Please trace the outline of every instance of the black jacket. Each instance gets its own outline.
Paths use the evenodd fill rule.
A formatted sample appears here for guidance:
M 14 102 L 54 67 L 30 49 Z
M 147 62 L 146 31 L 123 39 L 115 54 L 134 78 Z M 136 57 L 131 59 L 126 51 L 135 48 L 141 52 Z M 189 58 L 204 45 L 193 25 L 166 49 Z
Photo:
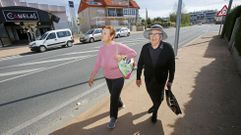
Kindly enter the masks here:
M 137 72 L 137 80 L 140 80 L 142 71 L 143 67 L 144 69 L 144 73 L 145 81 L 149 81 L 153 79 L 153 78 L 157 80 L 158 82 L 162 83 L 166 83 L 166 81 L 169 74 L 168 82 L 173 82 L 175 70 L 175 57 L 174 52 L 172 47 L 169 43 L 161 41 L 163 42 L 159 43 L 162 44 L 162 49 L 159 56 L 157 63 L 155 67 L 153 67 L 152 61 L 149 50 L 149 47 L 151 47 L 151 44 L 149 43 L 145 44 L 142 49 L 141 52 L 138 63 Z

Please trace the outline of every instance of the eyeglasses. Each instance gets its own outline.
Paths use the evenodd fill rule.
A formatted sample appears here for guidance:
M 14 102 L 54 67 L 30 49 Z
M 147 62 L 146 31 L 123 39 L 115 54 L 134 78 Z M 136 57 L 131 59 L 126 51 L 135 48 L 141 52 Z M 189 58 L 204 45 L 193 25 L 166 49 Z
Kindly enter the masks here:
M 149 33 L 149 36 L 154 36 L 161 35 L 163 33 Z

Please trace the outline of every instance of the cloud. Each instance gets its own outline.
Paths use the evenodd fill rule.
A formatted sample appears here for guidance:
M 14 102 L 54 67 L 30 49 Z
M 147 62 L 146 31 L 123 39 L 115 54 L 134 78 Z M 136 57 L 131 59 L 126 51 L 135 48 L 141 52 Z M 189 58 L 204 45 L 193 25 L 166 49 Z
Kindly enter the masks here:
M 149 18 L 162 17 L 168 17 L 171 12 L 171 10 L 148 10 L 148 16 Z M 144 9 L 140 9 L 139 12 L 141 17 L 145 19 L 146 15 L 146 10 Z

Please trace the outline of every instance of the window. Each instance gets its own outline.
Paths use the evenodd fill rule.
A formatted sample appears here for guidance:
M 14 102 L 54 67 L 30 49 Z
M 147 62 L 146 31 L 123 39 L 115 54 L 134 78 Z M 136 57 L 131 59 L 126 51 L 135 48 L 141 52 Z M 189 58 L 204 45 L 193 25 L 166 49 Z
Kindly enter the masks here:
M 70 32 L 68 31 L 60 31 L 62 32 L 57 32 L 57 36 L 60 38 L 68 36 L 70 36 Z
M 101 30 L 96 30 L 94 33 L 96 34 L 101 33 Z
M 70 36 L 71 35 L 69 31 L 65 31 L 66 35 L 66 36 Z
M 55 39 L 56 37 L 55 33 L 50 33 L 47 38 L 47 40 L 51 39 Z
M 123 16 L 123 9 L 116 9 L 116 12 L 117 16 Z
M 116 10 L 112 8 L 108 9 L 108 16 L 116 16 Z
M 57 32 L 57 36 L 60 38 L 65 37 L 66 36 L 65 32 Z

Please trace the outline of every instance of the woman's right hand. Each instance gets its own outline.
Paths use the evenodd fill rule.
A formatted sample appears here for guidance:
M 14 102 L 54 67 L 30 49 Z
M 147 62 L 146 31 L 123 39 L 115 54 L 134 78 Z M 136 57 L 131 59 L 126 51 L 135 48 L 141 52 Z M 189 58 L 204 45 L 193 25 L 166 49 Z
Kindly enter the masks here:
M 91 87 L 93 85 L 94 79 L 92 78 L 91 77 L 88 81 L 88 85 Z
M 140 87 L 142 83 L 141 80 L 136 80 L 136 84 L 139 88 Z

